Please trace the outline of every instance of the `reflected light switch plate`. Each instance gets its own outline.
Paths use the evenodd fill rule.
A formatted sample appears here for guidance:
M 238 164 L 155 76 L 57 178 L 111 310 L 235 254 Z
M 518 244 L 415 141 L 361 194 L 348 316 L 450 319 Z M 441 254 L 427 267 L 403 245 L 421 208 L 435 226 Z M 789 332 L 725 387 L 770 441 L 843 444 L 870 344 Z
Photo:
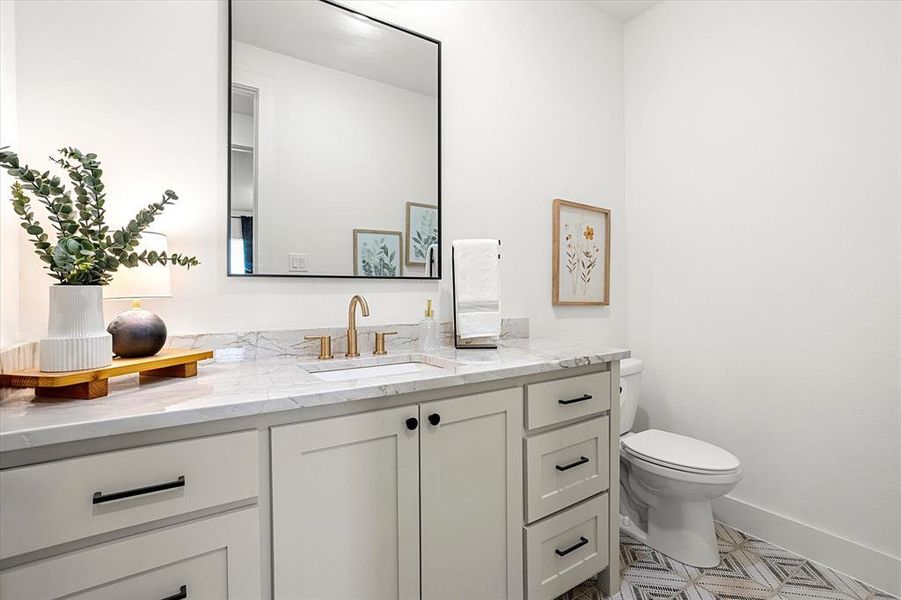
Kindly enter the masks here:
M 308 272 L 308 254 L 304 253 L 289 253 L 289 259 L 288 272 Z

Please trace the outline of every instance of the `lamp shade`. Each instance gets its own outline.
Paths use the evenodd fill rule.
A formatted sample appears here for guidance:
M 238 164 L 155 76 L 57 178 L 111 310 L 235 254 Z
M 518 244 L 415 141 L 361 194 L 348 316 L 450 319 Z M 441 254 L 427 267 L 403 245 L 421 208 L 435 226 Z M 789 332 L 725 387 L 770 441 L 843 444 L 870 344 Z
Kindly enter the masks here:
M 110 284 L 104 287 L 104 299 L 139 299 L 171 297 L 171 278 L 169 265 L 156 264 L 152 265 L 141 264 L 137 267 L 133 268 L 120 267 L 115 273 Z M 163 234 L 152 232 L 143 232 L 136 252 L 140 253 L 145 250 L 160 253 L 168 250 L 167 237 Z

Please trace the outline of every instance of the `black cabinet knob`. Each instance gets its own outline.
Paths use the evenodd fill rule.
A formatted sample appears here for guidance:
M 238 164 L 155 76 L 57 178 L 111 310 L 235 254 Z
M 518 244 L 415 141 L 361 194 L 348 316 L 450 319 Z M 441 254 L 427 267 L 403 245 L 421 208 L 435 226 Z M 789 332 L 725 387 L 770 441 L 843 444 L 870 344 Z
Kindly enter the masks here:
M 428 418 L 429 423 L 433 426 L 437 426 L 440 422 L 441 419 L 439 414 L 435 413 L 429 415 Z
M 418 425 L 418 419 L 414 417 L 409 417 L 405 422 L 407 429 L 412 431 L 416 429 Z

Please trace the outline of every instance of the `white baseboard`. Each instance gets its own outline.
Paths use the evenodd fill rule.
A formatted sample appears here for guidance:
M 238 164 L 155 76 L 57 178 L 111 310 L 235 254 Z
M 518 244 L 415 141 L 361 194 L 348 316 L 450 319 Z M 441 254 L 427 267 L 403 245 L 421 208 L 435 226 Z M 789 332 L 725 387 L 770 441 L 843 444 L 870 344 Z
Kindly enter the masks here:
M 901 595 L 901 559 L 788 518 L 727 495 L 713 501 L 715 518 L 740 530 L 838 571 L 897 596 Z

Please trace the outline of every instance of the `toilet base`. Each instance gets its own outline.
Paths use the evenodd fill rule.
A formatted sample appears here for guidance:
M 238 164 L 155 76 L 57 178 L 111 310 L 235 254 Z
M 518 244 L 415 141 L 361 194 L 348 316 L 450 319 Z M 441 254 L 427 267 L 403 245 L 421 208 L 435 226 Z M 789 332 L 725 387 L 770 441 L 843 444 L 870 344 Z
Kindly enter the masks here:
M 715 533 L 711 502 L 706 500 L 692 500 L 658 497 L 654 506 L 648 506 L 647 545 L 680 562 L 694 567 L 712 567 L 720 564 L 720 558 Z

